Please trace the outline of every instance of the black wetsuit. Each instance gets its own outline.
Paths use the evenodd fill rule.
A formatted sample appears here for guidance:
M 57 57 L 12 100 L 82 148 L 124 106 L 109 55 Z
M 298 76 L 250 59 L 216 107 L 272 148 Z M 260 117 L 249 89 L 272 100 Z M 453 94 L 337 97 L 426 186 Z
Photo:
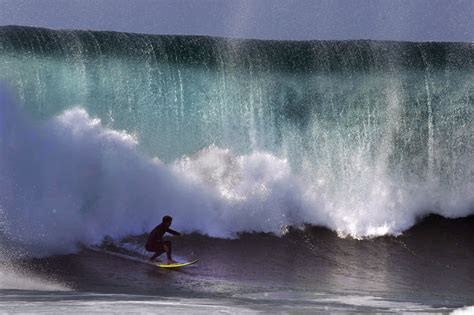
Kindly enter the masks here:
M 161 223 L 152 230 L 147 240 L 145 247 L 147 251 L 154 252 L 159 255 L 165 252 L 164 245 L 168 246 L 169 250 L 167 254 L 169 260 L 171 260 L 171 241 L 163 241 L 163 235 L 167 232 L 174 235 L 180 235 L 180 233 L 169 228 L 163 223 Z

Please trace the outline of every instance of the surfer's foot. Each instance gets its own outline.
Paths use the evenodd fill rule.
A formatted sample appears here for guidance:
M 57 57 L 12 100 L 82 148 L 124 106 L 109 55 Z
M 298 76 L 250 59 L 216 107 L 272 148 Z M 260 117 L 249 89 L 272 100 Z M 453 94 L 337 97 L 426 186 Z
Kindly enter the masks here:
M 169 260 L 168 259 L 167 264 L 176 264 L 177 262 L 173 260 Z

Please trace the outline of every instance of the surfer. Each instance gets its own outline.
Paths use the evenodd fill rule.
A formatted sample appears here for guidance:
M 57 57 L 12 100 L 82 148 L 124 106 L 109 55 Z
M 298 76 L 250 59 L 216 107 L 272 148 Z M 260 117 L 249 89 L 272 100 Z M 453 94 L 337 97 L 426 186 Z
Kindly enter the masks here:
M 163 241 L 163 235 L 167 232 L 174 235 L 182 236 L 184 234 L 173 230 L 169 228 L 172 222 L 172 216 L 165 215 L 162 219 L 162 223 L 156 226 L 150 233 L 146 243 L 145 248 L 147 251 L 156 253 L 148 260 L 154 261 L 157 257 L 165 252 L 167 253 L 167 264 L 173 264 L 178 263 L 172 259 L 172 252 L 171 241 Z

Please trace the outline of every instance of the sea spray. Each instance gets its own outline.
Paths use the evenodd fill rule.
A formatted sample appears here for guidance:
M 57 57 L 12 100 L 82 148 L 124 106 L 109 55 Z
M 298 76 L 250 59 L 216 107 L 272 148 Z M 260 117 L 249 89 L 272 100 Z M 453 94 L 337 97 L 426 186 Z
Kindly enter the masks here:
M 276 158 L 269 155 L 250 157 L 247 167 L 263 167 L 258 174 L 252 173 L 249 179 L 251 187 L 236 188 L 244 200 L 238 200 L 221 192 L 222 185 L 205 184 L 200 178 L 199 184 L 184 179 L 177 170 L 171 169 L 158 160 L 148 158 L 138 151 L 136 142 L 131 136 L 102 127 L 98 119 L 90 117 L 84 109 L 74 108 L 49 121 L 40 123 L 28 119 L 14 103 L 2 98 L 0 109 L 2 132 L 1 138 L 2 188 L 1 210 L 2 214 L 2 235 L 12 244 L 25 250 L 27 254 L 41 255 L 76 251 L 79 242 L 88 243 L 99 243 L 104 236 L 121 237 L 131 234 L 144 232 L 161 220 L 161 216 L 168 213 L 173 215 L 185 231 L 197 230 L 215 236 L 228 237 L 241 230 L 260 230 L 277 232 L 285 224 L 294 223 L 285 219 L 285 213 L 301 207 L 296 188 L 288 183 L 292 177 L 288 169 L 279 169 L 280 174 L 274 174 L 272 166 Z M 302 224 L 304 216 L 298 216 L 297 221 Z M 260 191 L 252 189 L 259 186 Z
M 49 291 L 71 291 L 71 289 L 66 285 L 56 281 L 42 277 L 23 271 L 16 270 L 17 268 L 8 267 L 2 266 L 0 269 L 0 290 L 22 290 Z
M 260 231 L 281 233 L 286 225 L 299 225 L 305 223 L 323 225 L 338 231 L 343 235 L 351 235 L 356 237 L 397 233 L 413 224 L 416 216 L 436 208 L 420 208 L 414 190 L 392 190 L 393 183 L 383 184 L 374 174 L 374 186 L 365 187 L 371 194 L 363 201 L 360 196 L 349 195 L 343 200 L 333 199 L 346 188 L 343 184 L 339 193 L 333 196 L 323 184 L 311 183 L 294 175 L 287 161 L 264 152 L 260 152 L 239 156 L 228 150 L 211 146 L 191 156 L 180 159 L 169 166 L 140 152 L 135 139 L 127 134 L 104 128 L 98 119 L 90 117 L 84 109 L 74 108 L 49 121 L 38 123 L 26 118 L 17 105 L 2 98 L 1 108 L 2 138 L 2 195 L 1 204 L 3 237 L 29 254 L 41 255 L 76 251 L 78 242 L 90 244 L 100 242 L 104 236 L 121 237 L 131 234 L 145 232 L 168 213 L 174 216 L 179 227 L 186 231 L 199 231 L 212 236 L 231 237 L 241 231 Z M 469 207 L 464 209 L 456 215 L 469 214 Z M 456 211 L 445 206 L 441 211 Z M 422 197 L 420 202 L 430 203 Z

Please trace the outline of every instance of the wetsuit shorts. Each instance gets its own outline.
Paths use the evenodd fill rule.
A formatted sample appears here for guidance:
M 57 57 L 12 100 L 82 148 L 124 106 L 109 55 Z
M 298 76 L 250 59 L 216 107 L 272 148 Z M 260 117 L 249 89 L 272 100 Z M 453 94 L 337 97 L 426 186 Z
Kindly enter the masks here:
M 158 241 L 150 244 L 146 244 L 146 245 L 145 249 L 150 252 L 157 252 L 161 251 L 163 252 L 165 251 L 164 247 L 165 241 Z

